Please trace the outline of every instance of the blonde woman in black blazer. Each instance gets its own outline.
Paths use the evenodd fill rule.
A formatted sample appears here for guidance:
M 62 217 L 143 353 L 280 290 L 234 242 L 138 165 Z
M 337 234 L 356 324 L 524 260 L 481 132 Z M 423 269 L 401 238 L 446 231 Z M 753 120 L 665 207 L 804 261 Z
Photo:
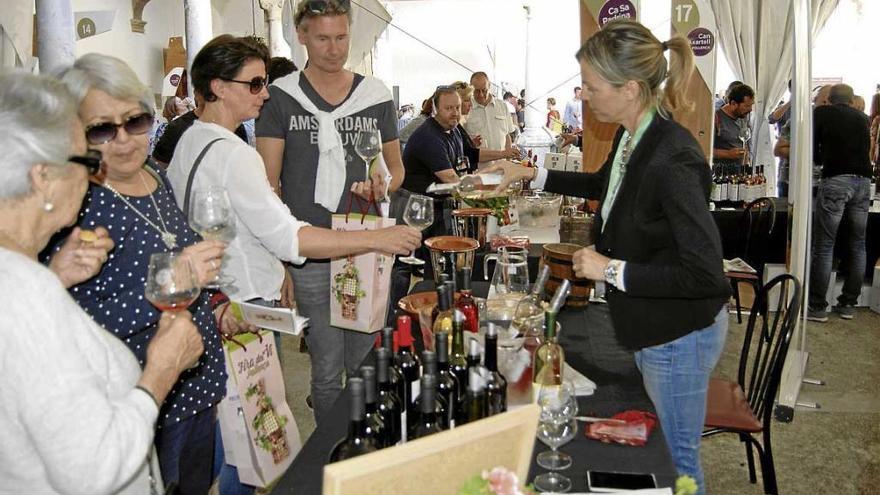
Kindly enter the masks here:
M 707 161 L 691 133 L 671 119 L 672 112 L 684 110 L 681 96 L 694 66 L 689 41 L 678 36 L 661 43 L 642 25 L 633 21 L 614 21 L 592 36 L 577 53 L 583 76 L 583 96 L 598 120 L 621 124 L 607 160 L 597 173 L 573 173 L 531 169 L 504 163 L 488 168 L 487 172 L 503 172 L 502 188 L 515 180 L 532 179 L 532 187 L 563 194 L 601 200 L 602 208 L 595 221 L 596 246 L 575 252 L 573 265 L 578 276 L 606 282 L 608 303 L 618 342 L 633 350 L 646 389 L 653 402 L 679 473 L 695 477 L 701 494 L 705 490 L 699 456 L 700 435 L 705 417 L 706 394 L 709 377 L 723 348 L 728 322 L 726 303 L 730 291 L 722 270 L 720 236 L 707 208 L 711 178 Z M 671 52 L 669 64 L 663 54 L 667 49 Z

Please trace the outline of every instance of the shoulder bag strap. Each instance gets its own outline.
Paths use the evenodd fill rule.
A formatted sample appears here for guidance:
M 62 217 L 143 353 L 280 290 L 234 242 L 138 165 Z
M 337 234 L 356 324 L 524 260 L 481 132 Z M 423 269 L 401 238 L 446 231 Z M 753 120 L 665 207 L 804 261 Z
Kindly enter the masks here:
M 184 196 L 183 211 L 184 215 L 189 215 L 189 204 L 191 189 L 196 172 L 204 156 L 215 143 L 224 139 L 225 138 L 216 138 L 208 143 L 199 154 L 193 164 L 188 177 Z

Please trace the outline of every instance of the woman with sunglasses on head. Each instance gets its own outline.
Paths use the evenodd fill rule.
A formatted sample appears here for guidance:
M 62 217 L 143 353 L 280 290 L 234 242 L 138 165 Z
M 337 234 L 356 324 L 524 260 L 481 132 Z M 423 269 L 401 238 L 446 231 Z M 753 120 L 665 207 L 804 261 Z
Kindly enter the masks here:
M 122 60 L 104 55 L 87 54 L 58 74 L 78 102 L 78 111 L 89 147 L 103 154 L 104 184 L 90 184 L 78 222 L 81 228 L 106 227 L 116 246 L 101 272 L 95 277 L 71 288 L 71 295 L 98 323 L 125 342 L 143 366 L 149 342 L 155 337 L 161 312 L 146 299 L 144 292 L 150 256 L 155 253 L 181 250 L 188 255 L 202 287 L 216 278 L 224 247 L 218 241 L 203 241 L 189 228 L 186 216 L 177 206 L 163 171 L 147 160 L 148 134 L 152 121 L 152 93 Z M 165 484 L 176 484 L 180 493 L 205 493 L 212 482 L 212 463 L 216 417 L 215 405 L 225 394 L 226 373 L 221 345 L 208 292 L 203 292 L 189 308 L 203 340 L 205 352 L 195 368 L 185 371 L 165 400 L 159 415 L 156 444 Z
M 37 253 L 45 247 L 54 233 L 74 223 L 88 186 L 88 176 L 99 171 L 100 153 L 88 152 L 73 98 L 61 82 L 41 76 L 6 71 L 0 77 L 0 172 L 0 300 L 4 309 L 0 314 L 0 371 L 4 379 L 0 391 L 0 478 L 3 492 L 52 494 L 59 493 L 150 493 L 152 480 L 157 494 L 162 490 L 153 444 L 155 425 L 160 405 L 185 367 L 197 360 L 202 351 L 202 340 L 187 314 L 161 316 L 156 334 L 145 350 L 146 360 L 142 370 L 131 351 L 85 313 L 65 289 L 97 275 L 114 245 L 104 227 L 87 231 L 75 227 L 46 267 L 37 262 Z
M 729 319 L 726 305 L 730 289 L 722 270 L 720 234 L 708 210 L 710 170 L 700 146 L 689 131 L 673 120 L 673 113 L 687 108 L 683 93 L 692 72 L 694 56 L 689 41 L 680 35 L 661 43 L 647 28 L 635 21 L 617 19 L 590 37 L 577 53 L 584 84 L 583 97 L 600 121 L 620 124 L 606 162 L 597 173 L 561 172 L 502 165 L 490 167 L 486 171 L 503 171 L 503 186 L 515 180 L 531 179 L 533 188 L 602 201 L 594 226 L 597 241 L 594 249 L 586 248 L 574 253 L 572 266 L 579 277 L 605 282 L 611 322 L 619 344 L 631 350 L 657 414 L 678 473 L 696 479 L 699 493 L 706 493 L 699 451 L 705 415 L 709 377 L 723 350 Z

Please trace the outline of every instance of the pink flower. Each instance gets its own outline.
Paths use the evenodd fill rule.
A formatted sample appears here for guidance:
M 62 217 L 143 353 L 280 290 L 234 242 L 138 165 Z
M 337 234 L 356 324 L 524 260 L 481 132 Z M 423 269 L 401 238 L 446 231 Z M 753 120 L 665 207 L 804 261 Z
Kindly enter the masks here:
M 489 472 L 483 471 L 482 478 L 488 481 L 490 492 L 498 495 L 524 495 L 520 488 L 518 478 L 515 473 L 503 467 L 495 467 Z

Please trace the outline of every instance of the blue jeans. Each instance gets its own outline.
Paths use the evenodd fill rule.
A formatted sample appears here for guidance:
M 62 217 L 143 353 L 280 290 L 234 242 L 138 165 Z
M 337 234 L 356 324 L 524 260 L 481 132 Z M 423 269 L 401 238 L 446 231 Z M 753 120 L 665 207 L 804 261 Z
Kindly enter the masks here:
M 855 305 L 860 294 L 865 272 L 866 256 L 866 229 L 870 200 L 870 180 L 865 177 L 850 175 L 839 175 L 824 179 L 819 186 L 813 217 L 809 299 L 809 310 L 820 311 L 825 309 L 827 305 L 826 297 L 832 266 L 834 247 L 841 221 L 845 218 L 848 259 L 846 269 L 846 278 L 838 302 L 842 305 Z
M 191 494 L 202 495 L 207 493 L 213 481 L 212 464 L 215 446 L 216 408 L 212 406 L 187 419 L 171 425 L 164 426 L 157 431 L 155 442 L 163 481 L 167 487 L 173 484 L 177 486 L 176 494 L 183 495 Z
M 726 306 L 716 315 L 714 323 L 708 327 L 690 333 L 671 342 L 641 349 L 635 353 L 635 362 L 642 374 L 645 388 L 655 407 L 667 443 L 679 474 L 693 477 L 698 485 L 700 495 L 705 493 L 704 479 L 700 459 L 701 435 L 705 420 L 708 384 L 710 376 L 723 350 L 728 328 L 729 315 Z
M 311 320 L 305 336 L 311 360 L 311 395 L 316 423 L 320 424 L 327 417 L 342 389 L 342 376 L 344 371 L 348 377 L 357 376 L 357 370 L 375 341 L 375 335 L 337 328 L 330 325 L 330 262 L 308 262 L 303 265 L 289 268 L 295 287 L 295 297 L 299 313 Z

